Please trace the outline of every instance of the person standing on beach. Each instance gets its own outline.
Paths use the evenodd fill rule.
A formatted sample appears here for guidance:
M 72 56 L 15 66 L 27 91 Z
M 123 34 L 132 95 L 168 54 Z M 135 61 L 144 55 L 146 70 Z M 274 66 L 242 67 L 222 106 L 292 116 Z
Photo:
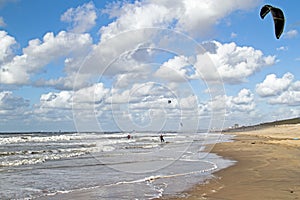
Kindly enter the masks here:
M 161 142 L 164 142 L 165 141 L 162 134 L 161 133 L 160 138 Z

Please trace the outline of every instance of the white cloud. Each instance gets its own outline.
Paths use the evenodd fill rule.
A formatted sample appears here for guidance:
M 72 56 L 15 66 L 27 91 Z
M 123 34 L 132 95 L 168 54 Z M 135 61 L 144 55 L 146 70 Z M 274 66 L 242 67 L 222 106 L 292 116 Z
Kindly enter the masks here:
M 34 86 L 41 87 L 47 86 L 52 87 L 59 90 L 77 90 L 88 86 L 91 84 L 90 83 L 86 81 L 89 79 L 90 75 L 84 74 L 78 74 L 76 72 L 72 73 L 67 73 L 69 74 L 65 77 L 59 77 L 55 79 L 51 79 L 47 80 L 41 78 L 41 79 L 36 80 L 33 84 Z
M 225 95 L 219 95 L 215 97 L 210 100 L 207 104 L 207 109 L 211 111 L 212 110 L 216 110 L 214 111 L 218 113 L 220 112 L 225 114 L 225 111 L 227 107 L 227 96 Z
M 25 48 L 23 48 L 23 54 L 14 56 L 11 61 L 6 63 L 1 66 L 0 77 L 1 77 L 0 82 L 6 84 L 25 84 L 29 83 L 31 75 L 38 72 L 47 65 L 52 62 L 56 60 L 65 56 L 80 56 L 84 52 L 86 56 L 86 51 L 89 51 L 92 45 L 92 40 L 89 34 L 78 34 L 61 31 L 55 36 L 52 32 L 48 33 L 43 37 L 43 41 L 36 39 L 29 41 L 29 45 Z
M 162 64 L 159 69 L 155 72 L 155 76 L 162 78 L 165 80 L 167 80 L 175 82 L 183 82 L 196 77 L 199 77 L 186 56 L 176 56 L 175 57 L 170 59 Z
M 28 100 L 23 99 L 22 97 L 16 96 L 10 91 L 3 91 L 1 92 L 0 93 L 0 116 L 2 115 L 6 116 L 0 118 L 0 121 L 4 121 L 8 120 L 12 118 L 15 119 L 21 117 L 21 118 L 24 117 L 25 113 L 25 112 L 29 107 L 30 104 Z
M 222 0 L 214 1 L 205 1 L 181 0 L 174 1 L 166 0 L 147 0 L 140 2 L 136 1 L 133 3 L 114 4 L 104 11 L 105 13 L 109 14 L 111 18 L 116 18 L 116 20 L 107 26 L 100 29 L 101 39 L 103 41 L 116 35 L 124 31 L 128 30 L 152 27 L 172 27 L 196 36 L 207 34 L 211 28 L 213 26 L 224 17 L 236 10 L 245 10 L 250 9 L 260 1 L 254 0 L 239 1 L 233 0 L 227 0 L 225 4 Z
M 52 92 L 45 94 L 41 95 L 40 102 L 40 107 L 42 108 L 63 109 L 80 109 L 89 108 L 93 107 L 96 103 L 102 100 L 104 96 L 108 93 L 108 89 L 105 89 L 103 83 L 99 83 L 76 91 L 68 91 Z
M 168 25 L 171 21 L 174 14 L 170 13 L 169 12 L 168 8 L 162 5 L 140 2 L 137 1 L 133 4 L 125 4 L 121 7 L 114 6 L 112 10 L 106 10 L 105 12 L 109 14 L 111 13 L 114 15 L 111 17 L 118 15 L 118 18 L 113 22 L 106 26 L 104 26 L 100 29 L 101 37 L 101 41 L 104 41 L 117 35 L 122 32 L 130 30 L 142 28 L 156 27 L 160 27 L 164 28 L 169 26 Z M 118 12 L 120 14 L 115 14 Z
M 197 112 L 197 108 L 199 103 L 197 97 L 194 95 L 190 95 L 186 97 L 181 99 L 179 103 L 180 103 L 179 106 L 180 104 L 180 109 L 185 110 L 195 110 L 193 111 Z
M 269 101 L 270 104 L 285 104 L 291 106 L 300 106 L 300 91 L 287 90 L 289 91 L 285 91 L 278 96 L 271 99 Z
M 286 38 L 290 38 L 288 39 L 293 38 L 294 38 L 298 35 L 298 31 L 293 29 L 294 30 L 291 30 L 284 34 L 285 39 Z
M 275 49 L 278 51 L 287 51 L 288 49 L 288 47 L 286 46 L 282 46 Z
M 136 1 L 133 3 L 126 2 L 120 3 L 112 3 L 110 7 L 102 12 L 109 14 L 114 21 L 106 26 L 104 26 L 100 29 L 101 37 L 101 41 L 91 58 L 86 61 L 82 68 L 80 74 L 87 73 L 99 74 L 99 76 L 108 75 L 113 76 L 121 73 L 122 75 L 118 76 L 118 87 L 126 87 L 130 82 L 129 77 L 136 78 L 138 73 L 143 75 L 140 77 L 145 77 L 142 70 L 148 69 L 144 66 L 142 68 L 140 63 L 134 63 L 126 61 L 127 57 L 131 56 L 131 60 L 137 61 L 136 54 L 136 49 L 149 47 L 154 48 L 163 48 L 169 50 L 163 46 L 158 46 L 166 43 L 171 47 L 172 38 L 164 32 L 160 32 L 156 29 L 152 30 L 146 28 L 156 27 L 176 29 L 184 30 L 190 33 L 203 33 L 204 27 L 211 27 L 224 17 L 228 15 L 235 10 L 245 9 L 246 10 L 257 4 L 257 1 L 251 0 L 239 2 L 231 1 L 222 4 L 208 1 L 194 2 L 189 0 L 181 1 L 175 1 L 163 0 L 161 1 L 151 0 L 145 1 Z M 198 78 L 200 75 L 191 64 L 182 66 L 177 68 L 183 55 L 178 52 L 178 56 L 164 62 L 164 63 L 156 73 L 157 77 L 178 82 L 180 80 Z M 251 75 L 257 70 L 266 65 L 271 65 L 274 61 L 274 57 L 265 57 L 261 56 L 252 62 L 261 62 L 254 66 L 245 66 L 243 70 L 245 71 L 249 68 L 248 72 L 239 73 L 233 79 L 230 75 L 232 71 L 236 72 L 238 70 L 234 69 L 221 77 L 225 77 L 227 82 L 233 81 L 238 82 L 243 81 L 246 77 Z M 211 76 L 216 80 L 215 70 L 206 68 L 211 68 L 206 65 L 202 72 L 206 80 Z M 152 45 L 153 42 L 159 39 L 161 40 L 159 44 Z M 251 58 L 247 57 L 249 61 L 249 65 L 251 64 Z M 154 37 L 160 34 L 165 34 L 160 37 Z M 261 51 L 253 50 L 255 54 Z M 209 76 L 207 71 L 212 72 Z M 115 61 L 116 57 L 119 61 Z M 206 59 L 209 56 L 205 55 Z M 170 67 L 171 63 L 174 66 Z
M 184 0 L 183 3 L 183 9 L 179 13 L 179 17 L 177 26 L 182 30 L 186 30 L 193 35 L 205 34 L 208 30 L 220 20 L 232 12 L 236 10 L 246 10 L 251 8 L 259 2 L 256 0 L 239 1 L 229 0 L 225 3 L 221 0 L 213 1 L 201 1 L 199 2 L 191 0 Z M 169 6 L 171 7 L 172 0 L 167 2 L 170 2 Z
M 213 127 L 223 128 L 222 121 L 225 119 L 226 126 L 230 126 L 235 123 L 246 122 L 250 122 L 254 121 L 259 117 L 257 111 L 254 95 L 249 89 L 245 89 L 245 88 L 240 90 L 236 96 L 221 95 L 217 96 L 210 101 L 204 104 L 204 111 L 206 114 L 211 112 L 213 115 L 212 119 L 214 124 Z
M 137 83 L 125 89 L 116 89 L 112 88 L 108 94 L 103 98 L 102 104 L 97 110 L 102 115 L 99 119 L 101 125 L 103 116 L 111 118 L 118 125 L 121 130 L 126 130 L 131 129 L 139 130 L 143 128 L 156 127 L 155 130 L 160 128 L 164 121 L 173 118 L 173 117 L 178 118 L 178 104 L 176 100 L 170 104 L 168 104 L 168 97 L 172 95 L 168 89 L 161 85 L 154 82 L 146 82 L 142 83 Z M 168 112 L 171 110 L 174 112 Z M 172 113 L 172 115 L 168 114 Z
M 71 8 L 66 11 L 61 17 L 62 22 L 67 22 L 71 23 L 71 31 L 78 33 L 83 33 L 89 31 L 96 23 L 97 16 L 96 9 L 93 3 L 89 1 L 89 3 L 84 4 L 81 6 L 76 7 L 78 8 Z
M 294 78 L 294 76 L 290 73 L 285 73 L 282 78 L 276 78 L 278 77 L 274 74 L 267 75 L 264 81 L 263 82 L 256 85 L 256 91 L 260 96 L 265 97 L 271 96 L 275 96 L 280 94 L 289 88 Z
M 141 72 L 141 68 L 145 68 L 145 63 L 143 66 L 140 62 L 145 62 L 144 60 L 139 62 L 135 55 L 139 50 L 140 47 L 147 48 L 147 46 L 151 46 L 150 39 L 150 35 L 154 35 L 152 31 L 147 32 L 142 30 L 140 31 L 126 32 L 122 34 L 105 41 L 100 42 L 95 48 L 93 52 L 89 55 L 83 64 L 80 70 L 80 74 L 84 73 L 100 75 L 114 76 L 121 73 Z
M 256 105 L 254 100 L 254 96 L 252 92 L 248 89 L 242 89 L 238 94 L 236 97 L 228 97 L 227 102 L 228 107 L 232 110 L 231 111 L 249 112 L 254 110 Z
M 146 81 L 142 83 L 134 83 L 124 90 L 124 89 L 113 88 L 111 91 L 111 95 L 107 98 L 106 102 L 114 104 L 131 103 L 135 104 L 141 102 L 151 102 L 152 106 L 156 108 L 155 104 L 160 106 L 157 101 L 162 101 L 160 100 L 164 99 L 163 101 L 167 102 L 166 98 L 169 96 L 172 96 L 170 92 L 167 88 L 160 84 L 152 81 L 146 82 Z
M 222 44 L 216 41 L 212 41 L 211 44 L 204 44 L 204 47 L 209 46 L 208 52 L 205 53 L 205 55 L 198 55 L 196 65 L 197 69 L 198 69 L 209 79 L 216 79 L 219 74 L 224 82 L 232 84 L 246 81 L 247 77 L 252 75 L 263 67 L 273 65 L 275 62 L 275 56 L 264 56 L 262 52 L 253 48 L 254 47 L 243 46 L 241 47 L 236 45 L 234 42 Z M 204 56 L 208 57 L 213 61 L 210 65 L 205 62 L 203 64 Z M 209 71 L 208 68 L 212 68 L 214 67 L 218 70 L 216 71 Z M 214 66 L 209 66 L 213 64 Z
M 254 95 L 249 89 L 241 89 L 237 95 L 238 96 L 228 96 L 226 95 L 218 96 L 210 102 L 208 104 L 210 108 L 214 108 L 216 111 L 220 111 L 224 110 L 225 113 L 225 109 L 227 110 L 227 114 L 231 114 L 236 112 L 243 113 L 250 112 L 254 110 L 256 106 L 255 102 Z
M 253 93 L 248 89 L 243 88 L 239 91 L 237 95 L 229 96 L 225 95 L 219 96 L 214 100 L 214 105 L 219 107 L 219 112 L 217 112 L 216 117 L 216 118 L 220 118 L 219 122 L 216 123 L 216 127 L 222 127 L 221 122 L 225 119 L 224 124 L 225 122 L 225 127 L 228 127 L 233 125 L 237 123 L 242 123 L 245 125 L 247 125 L 260 122 L 262 116 L 260 111 L 258 111 L 256 101 Z
M 201 77 L 215 81 L 217 72 L 226 83 L 238 83 L 243 81 L 265 66 L 275 64 L 275 56 L 264 56 L 262 52 L 251 47 L 239 47 L 236 43 L 224 44 L 215 41 L 210 43 L 211 47 L 204 55 L 198 52 L 197 58 L 187 55 L 176 49 L 180 41 L 173 40 L 169 33 L 148 30 L 130 31 L 142 28 L 158 27 L 184 31 L 190 35 L 198 37 L 208 33 L 217 23 L 233 11 L 250 8 L 258 2 L 254 0 L 237 1 L 233 0 L 222 1 L 218 0 L 213 2 L 204 0 L 196 2 L 189 0 L 145 0 L 132 3 L 127 1 L 122 4 L 112 4 L 111 8 L 105 11 L 114 20 L 110 24 L 100 29 L 101 41 L 96 48 L 93 44 L 90 35 L 77 33 L 83 33 L 91 29 L 96 24 L 97 14 L 93 3 L 88 3 L 78 7 L 67 10 L 61 17 L 62 21 L 70 23 L 70 32 L 61 31 L 56 35 L 48 32 L 41 41 L 37 39 L 29 41 L 29 45 L 24 48 L 21 55 L 14 55 L 10 53 L 2 54 L 6 63 L 0 66 L 0 83 L 9 84 L 25 84 L 30 83 L 33 76 L 41 71 L 50 63 L 59 59 L 65 59 L 63 72 L 67 73 L 66 77 L 49 78 L 47 81 L 43 78 L 34 81 L 35 86 L 50 86 L 63 91 L 49 93 L 41 95 L 40 103 L 35 104 L 33 114 L 40 120 L 72 120 L 73 115 L 84 120 L 94 117 L 104 116 L 99 121 L 112 120 L 122 120 L 131 128 L 131 123 L 141 123 L 144 127 L 150 120 L 156 120 L 159 126 L 169 119 L 179 119 L 183 116 L 188 121 L 198 120 L 200 116 L 208 116 L 210 112 L 214 112 L 224 114 L 226 106 L 236 113 L 252 112 L 255 108 L 254 97 L 250 90 L 242 89 L 237 96 L 227 96 L 213 97 L 213 102 L 199 102 L 196 96 L 187 91 L 187 85 L 195 79 Z M 80 63 L 89 50 L 94 48 L 95 52 L 91 53 L 83 66 L 79 69 Z M 103 83 L 92 84 L 95 79 L 89 79 L 93 74 L 99 82 L 99 77 L 104 79 Z M 174 51 L 165 57 L 165 52 L 160 55 L 158 50 Z M 16 43 L 14 39 L 5 48 L 12 50 L 11 46 Z M 151 59 L 151 55 L 160 61 Z M 172 99 L 172 103 L 168 104 L 168 99 Z M 70 91 L 74 86 L 77 91 Z M 181 50 L 187 46 L 179 46 Z M 210 65 L 211 60 L 215 65 Z M 194 51 L 191 47 L 188 51 Z M 212 92 L 215 88 L 209 88 Z M 184 127 L 188 127 L 186 121 Z M 157 62 L 151 65 L 153 61 Z
M 40 98 L 40 102 L 34 105 L 33 113 L 36 119 L 44 121 L 51 121 L 74 120 L 74 117 L 79 117 L 83 119 L 86 119 L 97 115 L 98 111 L 104 104 L 102 104 L 104 98 L 107 94 L 109 90 L 105 88 L 102 83 L 98 83 L 91 86 L 75 91 L 70 91 L 50 92 L 46 94 L 42 94 Z
M 47 108 L 58 109 L 71 109 L 72 107 L 73 97 L 73 93 L 70 91 L 61 91 L 61 92 L 54 93 L 56 92 L 51 92 L 46 94 L 42 94 L 40 98 L 40 108 L 44 108 L 49 109 Z
M 295 91 L 300 91 L 300 81 L 295 81 L 297 82 L 293 82 L 291 85 L 291 89 Z
M 6 24 L 3 17 L 0 16 L 0 27 L 5 27 L 6 25 Z
M 97 83 L 93 85 L 79 90 L 74 93 L 74 103 L 85 104 L 85 103 L 90 104 L 96 104 L 103 100 L 104 96 L 105 98 L 109 91 L 110 90 L 105 88 L 103 83 Z
M 15 38 L 12 38 L 14 37 L 8 35 L 7 32 L 3 31 L 0 31 L 0 66 L 4 63 L 9 61 L 13 56 L 13 47 L 17 44 Z
M 116 77 L 116 81 L 114 85 L 115 88 L 125 88 L 129 87 L 134 83 L 139 82 L 141 80 L 147 80 L 149 77 L 149 73 L 151 73 L 152 72 L 145 67 L 145 70 L 138 73 L 134 72 L 124 73 L 118 74 Z
M 101 107 L 102 115 L 109 116 L 106 110 L 112 110 L 114 120 L 126 127 L 132 123 L 140 123 L 144 125 L 156 116 L 156 119 L 165 119 L 167 114 L 169 118 L 169 110 L 173 114 L 172 119 L 179 119 L 181 113 L 186 118 L 192 115 L 196 121 L 200 117 L 209 117 L 208 115 L 212 113 L 218 113 L 218 118 L 222 119 L 225 115 L 225 111 L 226 107 L 231 109 L 231 113 L 253 113 L 256 106 L 253 95 L 249 90 L 242 90 L 237 97 L 227 97 L 221 96 L 217 98 L 213 95 L 214 100 L 212 102 L 195 104 L 192 100 L 195 100 L 191 93 L 186 91 L 190 87 L 189 82 L 194 78 L 204 77 L 204 79 L 216 79 L 216 73 L 221 74 L 221 77 L 225 79 L 227 83 L 236 83 L 245 79 L 263 67 L 275 63 L 275 57 L 269 56 L 264 56 L 262 52 L 251 47 L 239 47 L 235 43 L 223 44 L 215 41 L 203 46 L 209 50 L 206 53 L 197 55 L 197 59 L 180 54 L 176 55 L 172 54 L 165 57 L 160 57 L 160 63 L 154 67 L 150 65 L 143 65 L 137 61 L 136 54 L 140 47 L 147 48 L 151 46 L 153 52 L 160 47 L 155 43 L 150 44 L 144 41 L 144 38 L 152 38 L 147 36 L 127 32 L 122 34 L 122 37 L 116 37 L 100 43 L 90 60 L 84 65 L 87 71 L 82 72 L 91 73 L 90 69 L 99 69 L 98 74 L 106 76 L 112 81 L 113 89 L 108 97 L 103 101 L 106 106 Z M 169 108 L 165 108 L 167 100 L 171 95 L 166 98 L 168 89 L 161 89 L 152 82 L 165 84 L 166 88 L 171 88 L 172 93 L 176 95 L 178 94 L 177 107 Z M 219 70 L 226 64 L 231 71 L 226 74 Z M 209 66 L 210 61 L 218 61 L 219 63 Z M 215 90 L 214 86 L 210 85 L 209 90 Z M 127 41 L 136 41 L 132 45 Z M 200 69 L 201 76 L 195 69 Z M 185 82 L 187 87 L 182 87 Z M 137 41 L 134 37 L 140 37 Z M 199 68 L 200 63 L 203 68 Z M 168 84 L 174 82 L 178 84 Z
M 231 34 L 231 38 L 236 38 L 238 35 L 236 33 L 232 32 Z
M 299 106 L 300 104 L 300 81 L 297 81 L 293 82 L 294 80 L 294 75 L 288 72 L 289 73 L 284 74 L 282 78 L 277 78 L 275 74 L 272 74 L 268 75 L 262 83 L 256 85 L 256 92 L 262 97 L 272 97 L 268 99 L 268 103 L 273 105 L 276 104 L 283 104 L 289 106 Z

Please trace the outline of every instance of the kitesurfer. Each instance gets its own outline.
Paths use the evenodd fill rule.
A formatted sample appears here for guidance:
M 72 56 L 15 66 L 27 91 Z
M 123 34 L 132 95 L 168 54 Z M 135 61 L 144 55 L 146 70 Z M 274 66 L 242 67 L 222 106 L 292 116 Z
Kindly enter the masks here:
M 161 133 L 160 138 L 161 142 L 164 142 L 165 141 L 163 135 Z

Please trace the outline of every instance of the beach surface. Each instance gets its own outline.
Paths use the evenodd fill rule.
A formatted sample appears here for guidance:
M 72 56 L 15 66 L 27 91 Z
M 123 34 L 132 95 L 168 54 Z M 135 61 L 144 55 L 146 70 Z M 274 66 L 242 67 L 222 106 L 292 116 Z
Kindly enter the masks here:
M 228 143 L 220 143 L 213 146 L 211 152 L 215 153 L 229 159 L 238 161 L 234 166 L 222 170 L 215 173 L 213 178 L 207 181 L 206 184 L 200 184 L 192 188 L 181 195 L 183 197 L 165 197 L 162 199 L 189 199 L 187 200 L 210 199 L 214 200 L 217 199 L 247 200 L 260 199 L 300 199 L 300 124 L 294 125 L 283 125 L 270 127 L 247 131 L 235 132 L 229 132 L 227 133 L 236 135 L 234 142 Z

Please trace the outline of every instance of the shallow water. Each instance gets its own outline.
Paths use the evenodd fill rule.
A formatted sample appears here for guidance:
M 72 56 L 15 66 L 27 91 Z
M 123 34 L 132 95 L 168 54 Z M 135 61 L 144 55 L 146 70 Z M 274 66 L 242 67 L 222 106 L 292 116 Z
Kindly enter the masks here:
M 127 133 L 104 134 L 100 133 L 38 133 L 26 134 L 0 134 L 0 141 L 0 199 L 37 199 L 41 198 L 54 199 L 68 199 L 78 193 L 90 190 L 93 199 L 151 199 L 166 194 L 176 194 L 210 177 L 213 172 L 232 165 L 232 161 L 226 160 L 214 154 L 208 153 L 203 151 L 205 144 L 212 144 L 229 140 L 231 136 L 208 133 L 183 133 L 165 134 L 165 143 L 159 142 L 159 133 L 134 133 L 131 139 L 127 139 Z

